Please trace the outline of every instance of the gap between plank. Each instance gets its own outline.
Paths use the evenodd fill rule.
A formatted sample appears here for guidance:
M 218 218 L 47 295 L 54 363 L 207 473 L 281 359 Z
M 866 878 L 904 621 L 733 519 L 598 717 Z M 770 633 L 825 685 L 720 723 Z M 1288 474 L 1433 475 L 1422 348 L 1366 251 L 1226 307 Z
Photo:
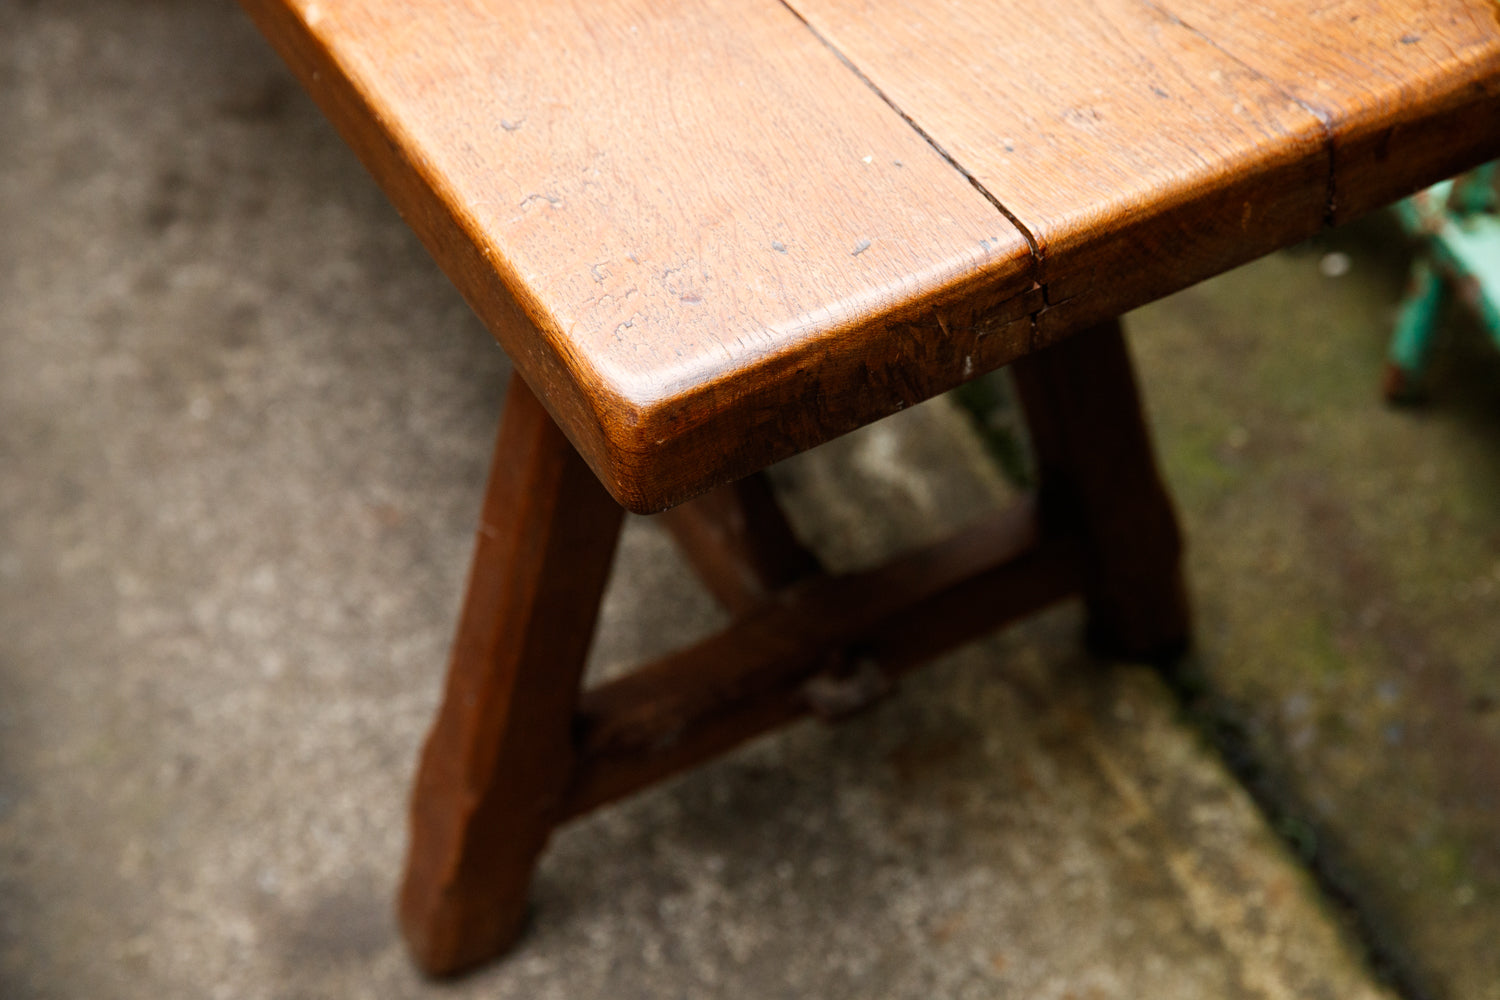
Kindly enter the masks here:
M 966 178 L 972 187 L 996 208 L 1020 233 L 1027 243 L 1033 262 L 1033 285 L 1040 285 L 1044 252 L 1035 236 L 1021 220 L 980 183 L 976 176 L 962 165 L 913 118 L 907 113 L 837 47 L 811 24 L 788 0 L 778 0 L 827 49 L 880 99 L 907 123 L 948 164 Z M 1035 327 L 1036 315 L 1032 313 L 1032 322 Z M 1047 301 L 1043 286 L 1043 302 Z
M 1140 0 L 1142 5 L 1156 12 L 1172 24 L 1190 32 L 1254 77 L 1266 83 L 1284 98 L 1310 115 L 1317 121 L 1328 160 L 1328 171 L 1323 222 L 1324 228 L 1332 228 L 1336 210 L 1336 151 L 1330 113 L 1313 105 L 1287 90 L 1280 82 L 1266 75 L 1241 59 L 1203 31 L 1153 0 Z

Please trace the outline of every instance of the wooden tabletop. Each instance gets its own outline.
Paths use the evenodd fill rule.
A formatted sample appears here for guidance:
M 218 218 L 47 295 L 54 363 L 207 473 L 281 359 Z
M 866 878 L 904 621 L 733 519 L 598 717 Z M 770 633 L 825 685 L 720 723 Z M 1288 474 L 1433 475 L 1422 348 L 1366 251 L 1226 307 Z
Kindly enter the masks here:
M 1142 304 L 1500 154 L 1500 1 L 1472 0 L 788 0 L 241 0 L 486 323 L 604 484 L 631 510 L 656 511 L 1003 365 L 1080 327 Z

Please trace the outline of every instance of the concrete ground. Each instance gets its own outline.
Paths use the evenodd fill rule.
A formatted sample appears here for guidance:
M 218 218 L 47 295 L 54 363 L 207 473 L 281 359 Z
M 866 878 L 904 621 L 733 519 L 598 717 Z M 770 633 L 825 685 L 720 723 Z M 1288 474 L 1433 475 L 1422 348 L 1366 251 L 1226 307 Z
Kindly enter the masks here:
M 1244 269 L 1145 310 L 1130 321 L 1165 467 L 1184 513 L 1199 622 L 1195 652 L 1168 677 L 1085 657 L 1073 605 L 971 646 L 905 683 L 898 696 L 838 728 L 801 725 L 563 831 L 541 866 L 532 930 L 511 958 L 450 986 L 427 984 L 406 964 L 389 914 L 403 843 L 406 784 L 437 694 L 507 363 L 366 176 L 229 2 L 21 0 L 0 6 L 0 997 L 826 996 L 831 997 L 1496 997 L 1500 973 L 1499 756 L 1500 362 L 1461 322 L 1427 410 L 1387 411 L 1375 398 L 1381 349 L 1403 266 L 1388 229 L 1369 224 Z M 775 477 L 799 526 L 832 562 L 850 566 L 944 530 L 1011 492 L 960 408 L 942 399 L 780 467 Z M 720 620 L 651 520 L 630 519 L 592 668 L 604 674 L 712 628 Z
M 1413 997 L 1500 998 L 1500 639 L 1500 352 L 1470 317 L 1455 313 L 1423 408 L 1394 410 L 1378 401 L 1376 379 L 1408 261 L 1398 229 L 1377 217 L 1165 301 L 1131 318 L 1162 456 L 1190 537 L 1189 573 L 1199 612 L 1196 650 L 1176 676 L 1193 712 L 1266 805 L 1278 827 L 1363 925 L 1387 968 Z

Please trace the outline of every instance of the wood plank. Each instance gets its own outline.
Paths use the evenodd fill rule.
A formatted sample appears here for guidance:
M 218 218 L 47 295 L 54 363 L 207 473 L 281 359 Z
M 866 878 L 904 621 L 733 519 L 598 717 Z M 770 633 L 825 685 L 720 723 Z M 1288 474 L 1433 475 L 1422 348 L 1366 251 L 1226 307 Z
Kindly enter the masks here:
M 1034 267 L 1024 239 L 995 208 L 775 0 L 549 0 L 533 3 L 469 0 L 416 6 L 402 0 L 242 0 L 243 4 L 334 121 L 611 491 L 633 511 L 659 510 L 1009 361 L 1027 348 Z
M 513 377 L 496 445 L 463 611 L 452 654 L 442 706 L 424 748 L 412 796 L 410 844 L 399 906 L 402 929 L 418 963 L 429 973 L 449 975 L 502 951 L 521 929 L 532 868 L 554 825 L 572 766 L 572 727 L 582 672 L 623 515 L 518 376 Z
M 1037 467 L 1044 530 L 1080 539 L 1090 646 L 1107 656 L 1150 661 L 1180 654 L 1190 638 L 1190 616 L 1181 563 L 1183 544 L 1172 502 L 1158 472 L 1132 367 L 1119 321 L 1112 320 L 1023 358 L 1010 368 L 1027 416 Z
M 1493 0 L 1403 0 L 1394 3 L 1363 0 L 1258 0 L 1254 3 L 1230 3 L 1225 0 L 1154 0 L 1192 29 L 1238 60 L 1271 79 L 1321 120 L 1332 148 L 1333 172 L 1330 219 L 1340 223 L 1500 154 L 1500 5 Z
M 883 678 L 892 678 L 942 652 L 1078 592 L 1078 552 L 1070 540 L 1039 538 L 1034 504 L 1024 502 L 956 536 L 862 573 L 815 578 L 789 589 L 710 638 L 586 693 L 580 709 L 578 762 L 563 812 L 572 817 L 624 796 L 813 710 L 804 686 L 852 648 Z
M 764 473 L 757 473 L 660 514 L 688 562 L 721 605 L 732 613 L 747 612 L 782 588 L 821 571 L 818 557 L 798 540 Z
M 1062 317 L 1071 325 L 1105 318 L 1307 235 L 1322 226 L 1329 170 L 1321 122 L 1272 84 L 1175 19 L 1142 0 L 1040 4 L 1019 0 L 965 0 L 938 4 L 915 0 L 788 0 L 807 21 L 991 194 L 1034 238 L 1050 310 L 1040 316 L 1047 337 Z

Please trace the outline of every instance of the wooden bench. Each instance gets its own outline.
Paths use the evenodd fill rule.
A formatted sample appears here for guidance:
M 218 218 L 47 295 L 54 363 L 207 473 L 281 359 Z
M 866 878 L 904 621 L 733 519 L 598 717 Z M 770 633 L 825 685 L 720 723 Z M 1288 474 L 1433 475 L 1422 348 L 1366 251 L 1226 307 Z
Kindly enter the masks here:
M 251 13 L 510 355 L 518 375 L 508 395 L 445 697 L 418 771 L 400 918 L 417 960 L 432 973 L 451 973 L 503 951 L 520 930 L 531 869 L 554 826 L 806 712 L 854 709 L 933 653 L 1076 592 L 1086 599 L 1092 639 L 1121 655 L 1148 656 L 1182 645 L 1188 635 L 1175 519 L 1154 467 L 1117 315 L 1500 154 L 1500 9 L 1493 0 L 956 0 L 942 4 L 890 0 L 243 0 Z M 962 536 L 866 573 L 829 577 L 792 535 L 759 471 L 768 464 L 1010 363 L 1028 414 L 1042 483 L 1035 498 Z M 580 675 L 623 508 L 672 512 L 670 524 L 710 588 L 737 616 L 725 632 L 597 689 L 580 693 Z

